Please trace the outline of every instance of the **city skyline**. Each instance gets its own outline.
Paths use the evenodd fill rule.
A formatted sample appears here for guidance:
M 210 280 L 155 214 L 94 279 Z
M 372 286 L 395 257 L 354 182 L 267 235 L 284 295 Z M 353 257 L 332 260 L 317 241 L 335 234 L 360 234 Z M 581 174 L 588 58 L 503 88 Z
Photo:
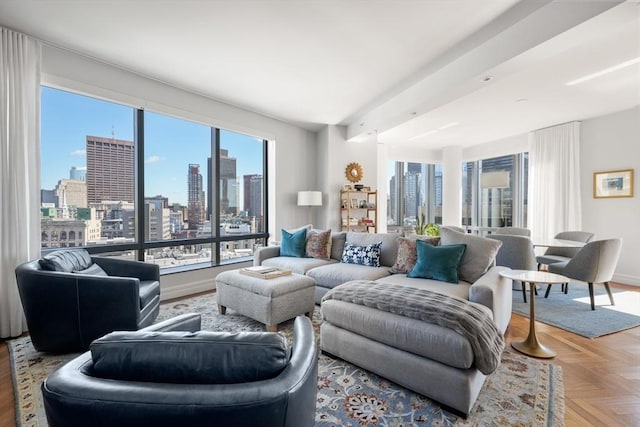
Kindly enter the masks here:
M 61 179 L 68 179 L 71 167 L 86 167 L 86 140 L 87 136 L 133 141 L 134 123 L 134 109 L 129 107 L 42 86 L 41 157 L 42 161 L 41 186 L 42 190 L 53 190 Z M 211 156 L 211 127 L 151 112 L 145 111 L 145 197 L 160 195 L 168 198 L 171 203 L 179 203 L 186 206 L 188 201 L 187 164 L 198 164 L 206 168 L 207 158 Z M 221 149 L 228 150 L 229 156 L 237 159 L 237 181 L 242 193 L 241 179 L 245 175 L 262 174 L 262 141 L 257 138 L 220 129 Z M 244 200 L 241 193 L 238 202 Z M 207 183 L 203 183 L 206 192 Z

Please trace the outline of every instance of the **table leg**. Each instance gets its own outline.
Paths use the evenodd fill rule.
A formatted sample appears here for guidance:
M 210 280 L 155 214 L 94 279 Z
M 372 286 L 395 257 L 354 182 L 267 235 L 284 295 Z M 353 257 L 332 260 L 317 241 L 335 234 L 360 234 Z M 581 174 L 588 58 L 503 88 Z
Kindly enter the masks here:
M 529 283 L 530 291 L 530 316 L 529 335 L 524 341 L 511 343 L 512 347 L 520 352 L 534 357 L 543 358 L 551 358 L 556 356 L 555 351 L 545 346 L 538 341 L 535 329 L 535 300 L 534 289 L 535 283 L 531 282 Z M 524 281 L 522 285 L 526 285 Z

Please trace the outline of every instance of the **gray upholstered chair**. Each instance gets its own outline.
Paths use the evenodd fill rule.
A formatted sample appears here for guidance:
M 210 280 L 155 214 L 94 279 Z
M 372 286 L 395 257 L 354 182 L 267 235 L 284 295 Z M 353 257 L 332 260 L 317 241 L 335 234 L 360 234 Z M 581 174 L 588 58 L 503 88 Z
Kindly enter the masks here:
M 492 232 L 493 235 L 513 235 L 531 237 L 531 232 L 528 228 L 512 227 L 499 227 Z
M 509 267 L 514 270 L 536 270 L 536 262 L 533 244 L 530 238 L 525 236 L 504 234 L 491 234 L 486 237 L 501 241 L 502 245 L 499 250 L 496 256 L 496 265 Z M 525 286 L 521 283 L 513 282 L 513 290 L 522 290 L 524 302 L 527 302 Z
M 616 267 L 621 250 L 622 244 L 622 239 L 616 238 L 590 242 L 580 249 L 576 255 L 568 261 L 550 264 L 549 267 L 549 272 L 563 275 L 571 279 L 586 282 L 588 283 L 591 306 L 591 310 L 595 310 L 594 291 L 593 287 L 594 283 L 603 283 L 609 297 L 611 305 L 615 305 L 612 293 L 609 286 L 609 282 L 612 278 Z M 545 293 L 545 299 L 549 294 L 551 286 L 549 284 Z
M 267 332 L 216 332 L 200 331 L 200 315 L 190 313 L 135 332 L 114 332 L 93 342 L 89 352 L 82 354 L 51 374 L 42 385 L 44 405 L 49 427 L 116 426 L 120 427 L 221 426 L 309 427 L 314 425 L 317 393 L 318 356 L 316 339 L 311 321 L 305 317 L 297 317 L 294 324 L 292 347 L 282 334 Z
M 85 351 L 93 340 L 115 330 L 135 330 L 151 325 L 159 313 L 160 298 L 159 265 L 110 257 L 90 256 L 84 248 L 56 251 L 42 258 L 19 265 L 15 270 L 18 288 L 32 344 L 36 350 L 53 353 L 67 353 Z
M 574 257 L 580 248 L 554 248 L 552 247 L 547 249 L 543 255 L 535 257 L 539 269 L 542 264 L 548 265 L 553 263 L 570 261 L 569 260 Z M 594 235 L 593 233 L 581 231 L 567 231 L 558 233 L 554 238 L 556 239 L 569 240 L 587 243 L 593 239 Z

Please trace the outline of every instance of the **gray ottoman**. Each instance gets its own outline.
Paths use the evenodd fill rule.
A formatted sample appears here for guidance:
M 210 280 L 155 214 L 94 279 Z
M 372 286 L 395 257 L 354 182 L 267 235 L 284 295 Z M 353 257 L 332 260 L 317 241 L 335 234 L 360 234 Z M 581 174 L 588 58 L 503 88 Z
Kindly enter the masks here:
M 271 279 L 263 279 L 240 274 L 238 269 L 221 273 L 216 278 L 216 285 L 217 303 L 221 314 L 225 314 L 227 306 L 241 314 L 265 324 L 267 331 L 276 332 L 278 324 L 304 313 L 311 318 L 315 304 L 315 281 L 310 277 L 294 274 Z

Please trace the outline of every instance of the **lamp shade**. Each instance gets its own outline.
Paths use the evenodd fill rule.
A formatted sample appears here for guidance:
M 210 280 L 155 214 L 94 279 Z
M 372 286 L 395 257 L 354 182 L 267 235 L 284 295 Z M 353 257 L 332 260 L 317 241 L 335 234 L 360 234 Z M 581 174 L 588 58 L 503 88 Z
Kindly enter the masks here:
M 510 186 L 509 179 L 509 171 L 497 171 L 493 172 L 485 172 L 481 174 L 481 188 L 485 189 L 494 188 L 507 188 Z
M 297 204 L 299 206 L 322 206 L 322 193 L 319 191 L 298 191 Z

